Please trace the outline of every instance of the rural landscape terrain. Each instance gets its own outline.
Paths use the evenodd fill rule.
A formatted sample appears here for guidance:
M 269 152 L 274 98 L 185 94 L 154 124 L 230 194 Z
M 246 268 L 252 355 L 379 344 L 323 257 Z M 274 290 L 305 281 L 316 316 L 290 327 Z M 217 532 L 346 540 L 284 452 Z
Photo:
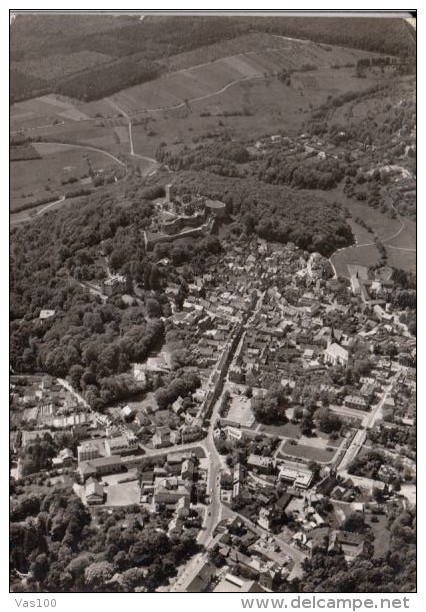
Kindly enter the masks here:
M 398 18 L 50 15 L 17 14 L 11 21 L 10 36 L 10 583 L 12 592 L 297 592 L 411 592 L 416 590 L 416 35 L 414 24 Z

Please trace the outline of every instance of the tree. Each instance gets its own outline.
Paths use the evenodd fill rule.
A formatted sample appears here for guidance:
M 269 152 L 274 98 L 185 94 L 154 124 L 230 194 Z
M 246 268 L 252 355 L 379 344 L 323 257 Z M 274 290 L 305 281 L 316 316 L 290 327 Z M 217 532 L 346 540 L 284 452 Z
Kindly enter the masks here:
M 42 582 L 46 576 L 49 568 L 48 558 L 46 554 L 42 553 L 37 556 L 35 560 L 30 566 L 30 571 L 36 581 Z
M 265 396 L 254 398 L 252 402 L 252 409 L 257 421 L 261 423 L 270 424 L 283 424 L 287 422 L 286 411 L 288 404 L 288 400 L 285 394 L 284 388 L 280 384 L 272 386 Z
M 84 572 L 85 582 L 87 586 L 95 591 L 102 588 L 112 577 L 114 573 L 114 566 L 110 563 L 106 561 L 101 561 L 93 563 L 87 567 Z
M 152 298 L 148 298 L 146 302 L 147 311 L 149 316 L 152 317 L 160 317 L 162 314 L 161 307 L 159 303 L 156 299 Z
M 363 516 L 360 512 L 354 512 L 348 516 L 342 525 L 342 529 L 346 531 L 357 532 L 362 532 L 365 530 L 366 526 Z
M 316 420 L 319 424 L 319 429 L 325 433 L 329 433 L 336 432 L 340 430 L 342 426 L 342 422 L 338 415 L 329 410 L 324 408 L 317 411 L 315 415 Z

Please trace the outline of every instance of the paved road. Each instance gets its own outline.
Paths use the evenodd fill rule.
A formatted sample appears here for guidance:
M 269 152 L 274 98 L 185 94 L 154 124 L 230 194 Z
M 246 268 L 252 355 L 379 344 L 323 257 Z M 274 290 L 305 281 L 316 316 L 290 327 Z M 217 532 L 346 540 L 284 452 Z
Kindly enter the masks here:
M 302 577 L 303 573 L 301 565 L 306 556 L 303 552 L 287 543 L 280 537 L 264 530 L 242 515 L 227 508 L 228 514 L 229 514 L 240 519 L 253 531 L 259 536 L 266 535 L 273 540 L 280 547 L 281 551 L 293 561 L 293 566 L 288 578 L 291 580 L 296 577 Z
M 364 444 L 367 436 L 367 430 L 372 427 L 373 427 L 377 419 L 381 417 L 382 408 L 388 396 L 392 389 L 396 379 L 399 375 L 395 375 L 391 382 L 384 392 L 382 397 L 370 413 L 369 413 L 364 417 L 363 428 L 358 430 L 347 450 L 338 467 L 338 473 L 341 475 L 347 475 L 347 469 L 350 465 Z
M 416 248 L 407 248 L 399 247 L 387 244 L 387 243 L 400 235 L 402 231 L 406 228 L 406 224 L 407 220 L 401 215 L 398 212 L 391 202 L 390 205 L 401 225 L 399 229 L 391 235 L 384 238 L 378 237 L 381 243 L 387 248 L 412 252 L 416 252 Z M 357 239 L 355 235 L 355 244 L 350 246 L 341 248 L 336 251 L 330 256 L 329 261 L 333 269 L 334 273 L 334 278 L 337 278 L 337 272 L 332 260 L 336 254 L 344 250 L 360 248 L 370 246 L 375 246 L 374 242 L 359 244 Z
M 97 152 L 105 155 L 109 157 L 115 161 L 119 164 L 125 167 L 125 163 L 112 154 L 102 149 L 82 144 L 67 143 L 59 142 L 54 142 L 42 141 L 35 144 L 42 145 L 46 144 L 55 145 L 67 148 L 76 148 L 89 150 Z
M 88 403 L 82 395 L 78 393 L 66 379 L 58 378 L 58 382 L 74 396 L 77 401 L 83 405 L 90 410 L 92 410 L 91 409 Z
M 14 225 L 19 224 L 26 221 L 30 221 L 34 219 L 43 213 L 50 208 L 58 204 L 59 204 L 65 200 L 65 194 L 57 200 L 48 204 L 42 208 L 37 210 L 33 216 L 29 216 L 13 220 L 13 218 L 9 224 Z M 13 211 L 11 211 L 11 217 L 13 217 Z M 37 206 L 36 204 L 34 208 Z M 31 210 L 33 209 L 28 209 Z

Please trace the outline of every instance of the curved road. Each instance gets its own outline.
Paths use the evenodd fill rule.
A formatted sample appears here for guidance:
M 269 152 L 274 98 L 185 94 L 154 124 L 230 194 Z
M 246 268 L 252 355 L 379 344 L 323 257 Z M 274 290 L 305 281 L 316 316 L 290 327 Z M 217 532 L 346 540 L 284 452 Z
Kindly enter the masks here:
M 150 171 L 149 177 L 156 172 L 160 164 L 153 158 L 134 153 L 134 145 L 133 140 L 132 123 L 130 115 L 120 107 L 114 99 L 108 98 L 107 100 L 110 105 L 117 110 L 127 119 L 128 123 L 129 138 L 130 150 L 130 155 L 146 161 L 152 165 L 146 172 Z
M 11 225 L 16 225 L 26 221 L 30 221 L 44 212 L 48 209 L 64 201 L 65 200 L 65 196 L 64 194 L 61 198 L 55 201 L 48 204 L 42 208 L 36 211 L 34 215 L 21 218 L 15 220 L 11 219 L 10 224 Z M 13 211 L 11 211 L 11 217 L 14 215 Z M 33 207 L 36 208 L 37 204 Z M 32 210 L 34 209 L 30 209 L 28 210 Z M 18 214 L 20 213 L 16 213 L 14 214 Z
M 105 155 L 109 157 L 121 165 L 125 167 L 127 165 L 112 154 L 102 149 L 101 149 L 87 145 L 81 144 L 67 143 L 52 141 L 41 141 L 34 144 L 39 145 L 54 145 L 61 146 L 67 148 L 76 148 L 85 149 L 97 152 Z

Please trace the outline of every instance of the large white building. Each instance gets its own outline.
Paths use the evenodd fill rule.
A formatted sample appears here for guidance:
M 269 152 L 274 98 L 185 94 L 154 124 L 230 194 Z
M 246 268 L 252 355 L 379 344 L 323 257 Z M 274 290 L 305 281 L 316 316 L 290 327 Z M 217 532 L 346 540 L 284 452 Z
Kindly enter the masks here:
M 323 354 L 325 363 L 328 363 L 335 366 L 337 365 L 341 365 L 345 367 L 348 365 L 349 357 L 348 351 L 337 343 L 332 343 L 325 349 Z

